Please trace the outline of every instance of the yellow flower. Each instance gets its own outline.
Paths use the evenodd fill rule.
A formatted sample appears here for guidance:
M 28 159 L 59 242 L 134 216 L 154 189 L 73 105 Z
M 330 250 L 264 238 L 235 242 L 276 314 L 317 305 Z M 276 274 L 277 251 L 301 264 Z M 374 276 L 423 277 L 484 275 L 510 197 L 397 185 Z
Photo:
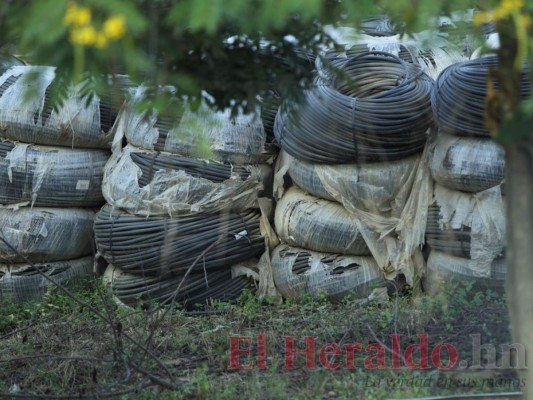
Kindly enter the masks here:
M 126 29 L 125 21 L 123 16 L 116 15 L 109 18 L 105 21 L 103 27 L 103 31 L 106 37 L 110 40 L 117 40 L 124 36 Z
M 96 40 L 96 44 L 95 42 L 96 47 L 101 48 L 101 49 L 107 47 L 108 43 L 108 39 L 107 38 L 103 32 L 98 32 L 97 35 Z
M 78 7 L 76 3 L 72 2 L 68 4 L 63 21 L 66 26 L 71 25 L 78 27 L 89 25 L 91 21 L 92 17 L 92 13 L 90 9 L 86 7 Z
M 86 26 L 84 27 L 74 28 L 70 31 L 70 35 L 69 39 L 72 44 L 77 45 L 85 46 L 89 46 L 93 45 L 97 43 L 97 32 L 93 26 Z

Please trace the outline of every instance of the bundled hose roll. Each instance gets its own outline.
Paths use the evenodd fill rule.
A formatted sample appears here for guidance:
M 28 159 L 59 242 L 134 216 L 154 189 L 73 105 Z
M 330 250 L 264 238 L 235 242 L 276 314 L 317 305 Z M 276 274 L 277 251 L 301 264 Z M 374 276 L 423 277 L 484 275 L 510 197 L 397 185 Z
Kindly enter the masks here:
M 361 21 L 360 28 L 363 33 L 374 36 L 391 36 L 395 35 L 399 33 L 395 25 L 390 18 L 385 15 L 380 15 L 376 16 L 370 17 Z
M 54 287 L 54 284 L 45 278 L 39 271 L 45 274 L 58 283 L 63 284 L 79 282 L 91 276 L 92 276 L 93 260 L 93 256 L 89 256 L 73 260 L 65 261 L 49 262 L 45 264 L 40 264 L 33 266 L 25 264 L 0 264 L 0 300 L 7 300 L 17 303 L 21 303 L 32 300 L 39 301 Z
M 174 218 L 162 217 L 143 217 L 132 215 L 106 205 L 96 215 L 94 229 L 97 248 L 108 261 L 126 272 L 143 275 L 159 275 L 182 274 L 196 261 L 193 271 L 206 271 L 222 269 L 240 261 L 256 256 L 264 250 L 264 241 L 260 231 L 260 211 L 250 210 L 239 213 L 224 213 L 196 214 Z
M 309 295 L 314 298 L 324 296 L 333 301 L 337 301 L 350 294 L 362 299 L 367 298 L 375 287 L 385 287 L 385 282 L 374 259 L 370 257 L 347 256 L 316 252 L 306 250 L 285 245 L 281 245 L 274 249 L 271 261 L 274 281 L 277 288 L 283 297 L 297 300 L 302 299 Z
M 27 203 L 33 206 L 68 207 L 97 207 L 105 203 L 101 189 L 104 166 L 110 155 L 109 151 L 90 149 L 70 149 L 58 147 L 38 146 L 23 144 L 16 144 L 5 141 L 0 143 L 0 204 L 10 204 Z
M 505 247 L 505 238 L 506 224 L 504 203 L 498 186 L 476 194 L 472 194 L 449 190 L 437 184 L 434 189 L 434 202 L 429 206 L 426 230 L 426 242 L 434 249 L 456 256 L 470 258 L 475 262 L 471 265 L 476 265 L 478 275 L 489 274 L 488 269 L 492 260 L 502 255 Z
M 316 251 L 340 254 L 361 255 L 370 255 L 370 252 L 362 236 L 358 231 L 352 215 L 338 203 L 320 199 L 306 194 L 298 188 L 294 187 L 287 191 L 277 205 L 275 213 L 275 225 L 279 238 L 289 245 Z
M 58 84 L 55 80 L 55 67 L 35 66 L 14 66 L 0 75 L 0 124 L 2 128 L 1 136 L 14 140 L 30 143 L 71 147 L 96 148 L 109 148 L 112 140 L 112 135 L 110 131 L 115 122 L 118 112 L 118 108 L 123 101 L 116 101 L 123 98 L 122 91 L 128 80 L 124 77 L 118 77 L 119 84 L 109 86 L 109 94 L 106 99 L 99 99 L 96 95 L 88 102 L 81 94 L 80 89 L 73 86 L 56 89 L 66 93 L 61 105 L 55 111 L 52 99 L 53 86 Z
M 505 261 L 503 257 L 499 257 L 493 260 L 490 266 L 490 276 L 478 276 L 476 273 L 475 261 L 468 259 L 458 257 L 434 250 L 432 250 L 427 262 L 427 275 L 425 279 L 425 288 L 431 294 L 435 294 L 444 289 L 446 285 L 454 282 L 459 283 L 467 283 L 472 284 L 474 289 L 483 290 L 488 289 L 502 291 L 504 290 L 506 270 L 505 265 Z
M 176 303 L 186 308 L 215 301 L 230 301 L 235 300 L 241 295 L 243 290 L 253 288 L 253 281 L 243 275 L 233 277 L 231 269 L 209 272 L 205 274 L 201 272 L 188 275 L 182 282 L 182 277 L 176 276 L 163 278 L 155 276 L 140 276 L 127 273 L 112 265 L 109 265 L 104 275 L 104 281 L 109 284 L 115 296 L 123 303 L 129 306 L 136 306 L 149 303 L 168 304 L 174 299 Z
M 291 158 L 289 162 L 288 173 L 296 185 L 312 195 L 328 200 L 335 200 L 345 205 L 350 204 L 359 209 L 377 212 L 381 214 L 390 212 L 394 204 L 402 201 L 403 192 L 413 170 L 418 165 L 419 155 L 405 159 L 383 163 L 364 164 L 320 165 L 310 163 Z
M 441 133 L 435 139 L 431 146 L 429 162 L 431 173 L 435 181 L 448 188 L 468 192 L 479 192 L 501 184 L 505 176 L 505 156 L 504 149 L 491 139 L 483 138 L 456 137 Z
M 393 54 L 405 62 L 418 65 L 423 71 L 433 79 L 436 79 L 445 68 L 455 63 L 467 60 L 462 51 L 453 44 L 441 38 L 432 44 L 431 48 L 427 47 L 422 37 L 421 40 L 411 39 L 401 39 L 397 36 L 393 37 L 375 37 L 363 35 L 357 40 L 357 43 L 344 51 L 332 50 L 328 50 L 321 56 L 316 58 L 316 68 L 319 77 L 326 82 L 333 82 L 336 76 L 342 79 L 343 75 L 342 68 L 351 58 L 374 51 L 380 51 Z
M 95 215 L 93 211 L 76 208 L 43 208 L 37 207 L 31 208 L 23 207 L 17 210 L 0 208 L 0 235 L 10 245 L 15 248 L 16 252 L 7 246 L 4 242 L 0 240 L 0 262 L 25 262 L 23 256 L 34 262 L 57 261 L 73 259 L 91 254 L 92 246 L 92 229 Z
M 154 111 L 139 111 L 139 103 L 145 99 L 145 88 L 141 87 L 134 91 L 133 95 L 127 106 L 127 112 L 123 114 L 125 135 L 129 143 L 145 149 L 163 151 L 188 157 L 208 159 L 237 164 L 252 164 L 264 162 L 273 155 L 265 153 L 265 133 L 260 117 L 253 115 L 239 115 L 232 118 L 230 110 L 219 112 L 213 111 L 206 105 L 202 105 L 197 111 L 193 112 L 185 106 L 177 104 L 173 106 L 177 110 L 174 116 L 160 116 Z
M 143 215 L 180 215 L 201 212 L 213 212 L 221 210 L 240 210 L 257 207 L 257 198 L 263 187 L 263 181 L 267 182 L 271 179 L 272 171 L 271 167 L 265 165 L 257 166 L 236 166 L 210 161 L 203 161 L 170 154 L 138 149 L 128 144 L 119 154 L 115 154 L 106 165 L 102 190 L 108 203 L 134 214 Z
M 497 56 L 490 56 L 454 64 L 445 69 L 438 77 L 432 97 L 432 101 L 436 122 L 440 129 L 452 135 L 465 136 L 490 137 L 490 134 L 486 127 L 485 116 L 488 111 L 493 118 L 499 117 L 493 114 L 495 110 L 487 111 L 487 99 L 489 80 L 491 81 L 495 91 L 500 92 L 500 85 L 495 73 L 489 74 L 489 71 L 497 71 L 499 66 Z M 531 85 L 529 67 L 522 69 L 520 84 L 520 99 L 528 99 L 531 95 Z
M 430 95 L 433 85 L 433 80 L 423 73 L 419 66 L 406 63 L 394 55 L 381 52 L 368 52 L 352 58 L 342 67 L 343 79 L 336 79 L 331 86 L 318 79 L 316 87 L 305 92 L 302 104 L 286 104 L 277 114 L 274 130 L 278 142 L 287 153 L 298 159 L 315 163 L 330 163 L 371 162 L 401 159 L 421 151 L 426 141 L 426 132 L 432 121 Z

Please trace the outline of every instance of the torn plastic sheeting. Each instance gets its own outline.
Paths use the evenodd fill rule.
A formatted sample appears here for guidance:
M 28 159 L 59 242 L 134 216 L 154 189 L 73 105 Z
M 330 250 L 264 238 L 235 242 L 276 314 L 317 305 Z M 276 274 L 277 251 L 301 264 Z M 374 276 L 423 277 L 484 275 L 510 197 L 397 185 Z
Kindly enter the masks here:
M 97 249 L 111 263 L 128 272 L 141 275 L 161 275 L 182 274 L 195 262 L 194 271 L 207 271 L 226 268 L 237 262 L 257 256 L 264 251 L 264 238 L 261 234 L 261 213 L 257 210 L 247 210 L 240 213 L 230 213 L 226 212 L 197 214 L 172 218 L 159 216 L 148 217 L 132 215 L 106 204 L 96 215 L 94 228 Z M 247 236 L 237 240 L 233 235 L 246 230 Z
M 275 222 L 276 230 L 281 240 L 289 245 L 316 251 L 339 254 L 362 255 L 370 255 L 370 252 L 363 238 L 357 229 L 352 215 L 338 203 L 317 198 L 307 194 L 294 186 L 289 189 L 277 204 L 275 216 Z
M 60 147 L 42 146 L 19 144 L 3 141 L 0 145 L 0 204 L 30 203 L 34 206 L 73 207 L 82 206 L 86 207 L 99 206 L 105 202 L 101 190 L 104 166 L 110 154 L 108 151 L 92 149 L 69 149 Z
M 219 182 L 213 182 L 186 168 L 174 169 L 157 167 L 155 171 L 144 170 L 133 160 L 132 155 L 146 153 L 146 151 L 136 149 L 132 146 L 128 146 L 119 154 L 114 154 L 105 167 L 104 178 L 102 187 L 103 195 L 109 204 L 139 215 L 176 215 L 203 212 L 211 212 L 225 209 L 230 210 L 240 210 L 256 207 L 258 195 L 262 188 L 262 173 L 269 172 L 270 167 L 262 168 L 256 166 L 247 166 L 230 173 L 227 179 L 221 177 Z M 144 176 L 149 174 L 152 176 L 148 184 L 140 185 L 148 180 Z M 244 177 L 243 170 L 247 171 L 248 175 Z
M 40 301 L 55 285 L 48 280 L 35 268 L 30 265 L 24 264 L 0 264 L 0 300 L 8 300 L 16 303 L 20 303 L 31 300 Z M 38 269 L 59 284 L 65 284 L 69 282 L 74 282 L 92 276 L 93 256 L 89 256 L 81 258 L 67 261 L 48 262 L 43 265 L 36 265 Z
M 417 167 L 420 159 L 419 155 L 396 161 L 379 163 L 355 164 L 314 164 L 298 160 L 283 152 L 282 164 L 278 165 L 278 171 L 287 171 L 295 184 L 312 195 L 330 200 L 335 200 L 344 205 L 350 204 L 352 208 L 358 208 L 372 212 L 389 215 L 398 216 L 401 211 L 400 206 L 404 204 L 410 193 L 409 181 L 412 177 L 413 170 Z M 278 175 L 275 179 L 278 186 L 273 189 L 278 196 L 284 191 L 278 187 L 284 180 Z
M 483 290 L 488 289 L 504 291 L 506 270 L 505 265 L 505 261 L 503 257 L 498 257 L 491 261 L 489 275 L 483 277 L 476 274 L 478 269 L 476 261 L 464 258 L 456 257 L 436 250 L 432 250 L 427 261 L 427 273 L 425 286 L 427 291 L 431 294 L 435 294 L 442 290 L 448 284 L 454 281 L 461 283 L 472 283 L 474 287 Z
M 50 104 L 51 100 L 48 92 L 55 78 L 55 67 L 39 66 L 14 66 L 0 76 L 0 126 L 2 136 L 14 140 L 32 143 L 73 147 L 96 148 L 109 148 L 112 138 L 112 133 L 104 132 L 101 119 L 113 120 L 117 112 L 108 105 L 104 106 L 99 98 L 95 95 L 89 102 L 80 95 L 81 91 L 73 86 L 69 88 L 61 106 L 55 111 Z
M 57 261 L 74 259 L 91 254 L 92 247 L 93 225 L 95 213 L 91 210 L 71 208 L 42 208 L 38 207 L 30 208 L 25 207 L 17 210 L 13 210 L 5 208 L 0 208 L 0 234 L 5 241 L 15 248 L 17 253 L 10 249 L 4 242 L 0 241 L 0 261 L 5 262 L 25 262 L 23 256 L 34 262 Z
M 119 304 L 130 306 L 137 306 L 152 302 L 160 304 L 168 304 L 173 300 L 186 308 L 201 304 L 205 305 L 213 301 L 229 301 L 236 300 L 246 288 L 250 289 L 254 288 L 254 280 L 243 274 L 237 273 L 234 277 L 231 268 L 219 271 L 192 273 L 183 280 L 183 276 L 159 277 L 142 276 L 130 274 L 110 264 L 104 274 L 103 280 L 111 289 Z
M 283 297 L 297 300 L 302 299 L 309 295 L 314 298 L 324 296 L 333 301 L 340 300 L 350 294 L 361 299 L 367 298 L 375 287 L 382 287 L 386 284 L 377 265 L 372 257 L 348 256 L 316 252 L 306 250 L 285 245 L 280 245 L 273 251 L 272 262 L 274 281 Z
M 477 192 L 485 190 L 500 184 L 505 176 L 505 153 L 503 148 L 491 139 L 487 138 L 479 138 L 459 137 L 440 133 L 432 139 L 430 154 L 430 167 L 433 178 L 440 184 L 450 189 L 471 192 Z
M 490 265 L 495 258 L 501 255 L 505 246 L 506 230 L 505 206 L 499 185 L 481 192 L 473 194 L 450 190 L 440 185 L 435 185 L 433 202 L 440 210 L 439 228 L 444 231 L 459 231 L 465 228 L 470 228 L 470 255 L 473 276 L 484 277 L 490 276 Z
M 265 153 L 265 132 L 259 115 L 241 115 L 231 118 L 229 109 L 221 112 L 212 111 L 205 103 L 195 112 L 186 107 L 180 120 L 163 125 L 158 123 L 158 118 L 155 112 L 139 112 L 140 102 L 144 100 L 146 88 L 141 86 L 132 92 L 132 99 L 128 102 L 127 111 L 121 116 L 126 119 L 123 128 L 128 142 L 144 149 L 164 151 L 194 158 L 204 158 L 238 164 L 252 164 L 265 162 L 265 158 L 269 158 L 273 155 Z

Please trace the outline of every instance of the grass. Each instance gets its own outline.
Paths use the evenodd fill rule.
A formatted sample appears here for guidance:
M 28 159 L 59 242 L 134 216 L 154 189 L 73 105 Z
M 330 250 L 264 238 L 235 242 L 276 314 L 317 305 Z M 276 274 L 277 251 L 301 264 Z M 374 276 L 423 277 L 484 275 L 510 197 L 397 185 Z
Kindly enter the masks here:
M 366 345 L 379 342 L 391 347 L 391 334 L 399 333 L 402 350 L 419 341 L 419 334 L 428 333 L 430 352 L 438 343 L 450 343 L 458 350 L 461 360 L 472 360 L 471 334 L 480 334 L 483 343 L 510 343 L 505 299 L 492 291 L 474 292 L 471 287 L 458 285 L 446 289 L 447 296 L 417 297 L 407 294 L 384 304 L 361 306 L 353 298 L 334 305 L 322 299 L 307 299 L 301 303 L 286 302 L 278 306 L 261 304 L 252 293 L 244 292 L 237 304 L 220 303 L 207 306 L 193 315 L 180 311 L 165 314 L 161 311 L 150 312 L 117 307 L 104 287 L 94 281 L 89 289 L 77 289 L 76 296 L 94 307 L 113 323 L 106 322 L 58 290 L 40 304 L 32 303 L 16 306 L 8 303 L 0 304 L 0 336 L 3 351 L 0 361 L 0 398 L 16 393 L 23 398 L 32 398 L 30 394 L 51 398 L 63 398 L 176 399 L 192 398 L 329 399 L 363 398 L 367 399 L 408 398 L 455 393 L 504 392 L 521 390 L 514 370 L 441 371 L 434 368 L 422 371 L 413 371 L 406 368 L 369 370 L 363 367 L 367 352 L 355 353 L 355 369 L 331 370 L 320 366 L 318 351 L 326 343 Z M 257 364 L 257 336 L 264 333 L 266 353 L 266 369 L 230 370 L 230 336 L 251 336 L 251 357 L 241 353 L 240 362 Z M 295 336 L 297 347 L 304 348 L 303 336 L 314 336 L 317 344 L 316 369 L 306 369 L 304 356 L 296 356 L 294 369 L 285 369 L 285 336 Z M 346 366 L 344 355 L 331 360 Z M 391 354 L 386 352 L 387 367 L 391 366 Z

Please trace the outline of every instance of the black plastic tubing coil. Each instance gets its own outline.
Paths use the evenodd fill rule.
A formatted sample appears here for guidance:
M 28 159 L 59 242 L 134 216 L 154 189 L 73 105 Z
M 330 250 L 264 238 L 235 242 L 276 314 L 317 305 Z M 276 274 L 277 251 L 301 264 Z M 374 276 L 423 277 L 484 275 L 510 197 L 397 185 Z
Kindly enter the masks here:
M 239 213 L 226 213 L 196 214 L 172 218 L 166 217 L 144 217 L 131 215 L 107 205 L 97 213 L 95 221 L 95 238 L 98 250 L 108 261 L 126 272 L 144 275 L 179 275 L 186 272 L 199 256 L 202 256 L 191 272 L 221 269 L 258 255 L 264 250 L 264 240 L 260 232 L 260 212 L 254 209 Z
M 152 180 L 155 173 L 159 170 L 183 170 L 189 175 L 200 178 L 204 178 L 214 182 L 222 182 L 237 174 L 241 179 L 245 179 L 251 174 L 245 167 L 221 163 L 214 161 L 208 161 L 185 157 L 172 154 L 147 151 L 145 152 L 140 151 L 131 153 L 131 158 L 136 165 L 141 169 L 142 175 L 139 179 L 139 183 L 141 187 L 148 185 Z
M 488 56 L 451 65 L 442 71 L 436 81 L 435 89 L 432 95 L 432 104 L 437 125 L 443 131 L 450 134 L 461 136 L 491 137 L 485 125 L 486 104 L 488 88 L 489 70 L 498 70 L 498 60 L 496 56 Z M 525 100 L 531 96 L 531 82 L 529 78 L 529 68 L 527 65 L 521 72 L 520 97 Z M 493 78 L 494 90 L 500 90 L 499 83 L 494 73 Z
M 252 288 L 253 283 L 244 276 L 232 278 L 231 269 L 215 271 L 206 274 L 202 272 L 188 275 L 182 284 L 182 277 L 170 277 L 162 279 L 160 277 L 127 275 L 120 275 L 113 279 L 111 284 L 114 294 L 123 302 L 129 306 L 151 301 L 166 304 L 173 300 L 188 308 L 197 304 L 204 304 L 210 300 L 229 301 L 237 299 L 245 288 Z M 181 284 L 180 291 L 176 291 Z
M 317 163 L 339 163 L 384 161 L 400 159 L 419 152 L 424 146 L 426 139 L 426 131 L 433 121 L 430 100 L 434 81 L 422 71 L 418 65 L 410 64 L 389 53 L 374 51 L 361 54 L 351 58 L 342 67 L 340 76 L 329 84 L 320 79 L 316 79 L 316 87 L 304 92 L 304 101 L 299 104 L 286 104 L 278 114 L 275 123 L 275 135 L 282 148 L 291 155 L 301 160 Z

